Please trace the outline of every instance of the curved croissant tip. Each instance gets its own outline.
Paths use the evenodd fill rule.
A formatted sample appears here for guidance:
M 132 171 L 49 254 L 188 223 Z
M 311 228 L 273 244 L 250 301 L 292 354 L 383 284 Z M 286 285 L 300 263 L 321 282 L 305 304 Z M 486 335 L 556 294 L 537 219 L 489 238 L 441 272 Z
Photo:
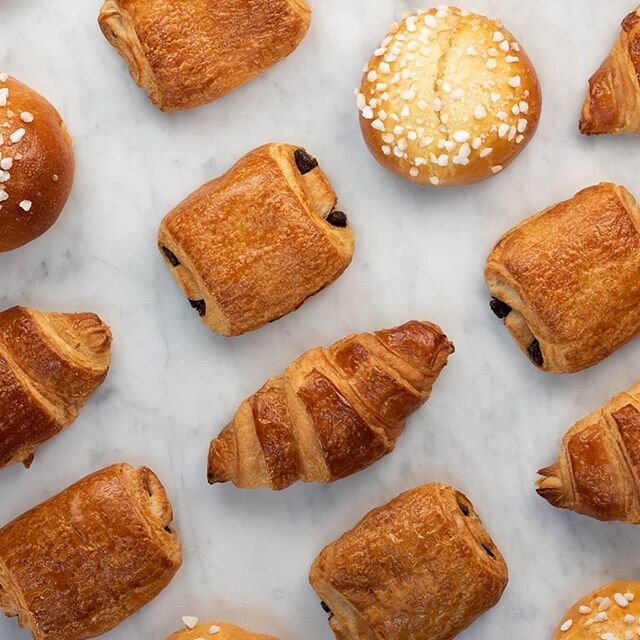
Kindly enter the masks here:
M 232 479 L 227 465 L 225 462 L 225 458 L 220 450 L 219 439 L 215 439 L 211 442 L 208 459 L 207 478 L 209 484 L 224 483 L 228 482 Z
M 544 468 L 538 471 L 538 475 L 543 476 L 537 480 L 537 493 L 555 507 L 560 507 L 564 506 L 565 496 L 564 486 L 561 478 L 559 465 L 556 464 L 549 467 Z

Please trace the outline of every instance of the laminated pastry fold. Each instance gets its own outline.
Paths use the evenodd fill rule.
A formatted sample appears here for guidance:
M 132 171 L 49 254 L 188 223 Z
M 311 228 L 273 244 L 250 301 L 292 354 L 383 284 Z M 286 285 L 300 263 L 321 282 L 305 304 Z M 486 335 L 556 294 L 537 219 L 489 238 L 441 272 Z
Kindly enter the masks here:
M 603 586 L 582 598 L 569 609 L 557 626 L 552 640 L 633 640 L 640 636 L 640 581 L 621 580 Z
M 156 597 L 169 583 L 181 564 L 181 549 L 177 536 L 171 529 L 172 509 L 161 483 L 152 471 L 145 467 L 135 469 L 127 464 L 117 464 L 88 476 L 56 496 L 27 512 L 0 530 L 0 609 L 9 617 L 17 617 L 19 626 L 31 632 L 34 640 L 86 640 L 106 633 Z
M 589 81 L 589 89 L 583 107 L 580 123 L 580 132 L 585 135 L 608 134 L 640 133 L 640 8 L 628 14 L 622 22 L 621 31 L 609 55 Z
M 251 632 L 231 624 L 223 622 L 198 623 L 194 625 L 189 625 L 190 628 L 183 629 L 170 636 L 167 640 L 279 640 L 274 637 Z
M 14 307 L 0 313 L 0 467 L 19 462 L 29 466 L 36 448 L 59 433 L 76 419 L 81 408 L 106 377 L 110 362 L 111 333 L 108 327 L 94 313 L 44 313 L 30 308 Z
M 537 493 L 555 507 L 566 509 L 604 521 L 617 520 L 640 525 L 640 383 L 615 397 L 602 407 L 578 422 L 568 431 L 563 440 L 558 463 L 538 471 L 542 477 L 538 482 Z
M 257 392 L 242 403 L 234 418 L 210 444 L 208 473 L 209 483 L 232 482 L 240 488 L 258 488 L 283 489 L 298 481 L 327 483 L 346 477 L 367 467 L 392 451 L 408 417 L 420 408 L 429 398 L 433 385 L 454 349 L 453 345 L 435 324 L 413 321 L 395 328 L 350 336 L 326 348 L 319 347 L 308 351 L 290 365 L 282 375 L 272 378 Z
M 438 484 L 429 484 L 403 493 L 386 505 L 370 512 L 351 530 L 322 550 L 310 570 L 310 583 L 322 601 L 323 607 L 329 614 L 329 624 L 338 640 L 450 640 L 470 625 L 483 613 L 498 603 L 507 584 L 508 572 L 505 562 L 467 498 L 452 488 Z
M 624 187 L 607 182 L 582 190 L 571 199 L 555 205 L 524 221 L 502 237 L 489 256 L 484 276 L 492 296 L 491 306 L 534 365 L 545 371 L 557 373 L 573 373 L 598 363 L 634 337 L 640 329 L 640 210 L 634 198 Z
M 337 198 L 328 179 L 314 158 L 301 148 L 285 144 L 267 144 L 247 154 L 223 176 L 204 185 L 180 204 L 163 219 L 158 234 L 158 245 L 167 265 L 193 307 L 212 330 L 225 336 L 236 336 L 258 328 L 295 310 L 308 298 L 336 280 L 351 262 L 354 246 L 353 234 L 346 215 L 336 209 Z
M 294 51 L 306 34 L 310 23 L 311 11 L 303 0 L 131 0 L 106 0 L 101 9 L 98 22 L 105 37 L 127 62 L 134 81 L 146 92 L 157 107 L 167 112 L 191 108 L 216 100 L 259 75 Z

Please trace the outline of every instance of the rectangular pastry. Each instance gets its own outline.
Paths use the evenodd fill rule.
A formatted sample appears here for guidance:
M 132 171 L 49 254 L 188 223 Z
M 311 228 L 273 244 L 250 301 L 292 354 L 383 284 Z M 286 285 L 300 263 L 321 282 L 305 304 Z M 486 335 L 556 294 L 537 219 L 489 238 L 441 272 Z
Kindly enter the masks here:
M 305 300 L 337 279 L 351 262 L 354 244 L 351 228 L 344 213 L 336 210 L 337 198 L 328 179 L 316 162 L 304 149 L 285 144 L 269 144 L 250 152 L 221 177 L 206 184 L 188 197 L 163 219 L 159 230 L 158 244 L 166 263 L 192 305 L 212 330 L 225 336 L 236 336 L 258 328 L 298 308 Z
M 326 547 L 315 560 L 310 573 L 310 583 L 322 600 L 323 608 L 330 614 L 329 623 L 338 640 L 449 640 L 469 626 L 483 613 L 498 603 L 507 584 L 508 572 L 505 562 L 467 498 L 450 487 L 433 483 L 405 492 L 386 505 L 370 512 L 354 528 Z
M 117 464 L 88 476 L 56 496 L 27 512 L 0 530 L 0 608 L 8 617 L 17 616 L 19 625 L 32 633 L 34 640 L 84 640 L 102 635 L 147 604 L 168 585 L 181 564 L 181 548 L 177 536 L 170 528 L 172 510 L 162 485 L 153 472 L 145 467 L 136 469 L 126 464 Z
M 596 364 L 634 337 L 640 329 L 640 211 L 634 197 L 623 187 L 605 182 L 583 190 L 567 201 L 555 205 L 524 221 L 502 237 L 489 256 L 484 276 L 492 296 L 491 307 L 533 363 L 542 370 L 557 373 L 572 373 Z
M 166 112 L 195 107 L 216 100 L 257 76 L 293 52 L 305 35 L 310 24 L 311 12 L 304 0 L 148 0 L 105 0 L 99 15 L 99 25 L 106 38 L 127 62 L 134 81 L 147 92 L 154 104 Z

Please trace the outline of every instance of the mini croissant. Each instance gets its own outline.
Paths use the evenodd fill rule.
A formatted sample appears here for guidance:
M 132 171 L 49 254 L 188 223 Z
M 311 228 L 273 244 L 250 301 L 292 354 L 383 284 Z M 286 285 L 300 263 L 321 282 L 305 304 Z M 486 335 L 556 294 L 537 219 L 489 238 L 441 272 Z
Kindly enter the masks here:
M 583 107 L 580 130 L 584 135 L 607 134 L 640 133 L 640 7 L 626 16 L 622 23 L 622 30 L 610 54 L 589 81 L 589 91 Z
M 76 419 L 80 409 L 105 378 L 109 367 L 111 338 L 110 330 L 97 315 L 90 313 L 67 314 L 63 313 L 44 313 L 33 309 L 15 307 L 0 313 L 0 467 L 19 462 L 29 466 L 36 448 L 56 435 Z
M 408 417 L 428 400 L 433 385 L 454 347 L 437 325 L 426 322 L 411 321 L 397 328 L 349 336 L 326 349 L 319 347 L 308 351 L 290 365 L 282 375 L 270 379 L 257 393 L 242 403 L 233 420 L 210 445 L 208 475 L 210 484 L 230 481 L 240 488 L 267 487 L 276 490 L 284 489 L 299 480 L 328 483 L 360 471 L 392 451 Z
M 558 463 L 539 471 L 543 478 L 539 480 L 537 492 L 554 506 L 566 509 L 604 521 L 617 520 L 640 525 L 640 413 L 640 382 L 627 391 L 616 396 L 600 409 L 578 422 L 564 437 Z

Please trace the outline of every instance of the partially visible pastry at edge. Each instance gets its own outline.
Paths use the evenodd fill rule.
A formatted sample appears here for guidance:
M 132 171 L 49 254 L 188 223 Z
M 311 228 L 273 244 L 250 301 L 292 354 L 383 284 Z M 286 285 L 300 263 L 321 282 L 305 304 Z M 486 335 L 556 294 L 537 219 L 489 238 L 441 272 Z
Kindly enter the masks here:
M 224 175 L 206 184 L 189 196 L 163 219 L 158 234 L 158 246 L 172 274 L 184 291 L 192 306 L 212 330 L 225 336 L 236 336 L 258 328 L 295 310 L 307 299 L 336 280 L 352 261 L 354 241 L 348 217 L 337 209 L 337 197 L 328 179 L 314 158 L 301 148 L 286 144 L 268 144 L 252 151 L 240 160 Z
M 622 24 L 622 29 L 609 55 L 589 81 L 589 90 L 583 106 L 580 128 L 581 133 L 586 135 L 607 134 L 640 133 L 640 8 L 627 15 Z
M 209 450 L 208 475 L 209 483 L 230 482 L 241 488 L 265 487 L 280 491 L 297 481 L 328 483 L 358 472 L 393 451 L 397 439 L 403 431 L 406 419 L 426 402 L 434 384 L 454 347 L 438 326 L 428 322 L 411 321 L 399 327 L 349 336 L 326 348 L 319 347 L 308 351 L 290 365 L 283 374 L 270 379 L 260 390 L 242 403 L 234 418 L 212 442 Z
M 570 429 L 563 439 L 558 463 L 538 471 L 542 477 L 538 482 L 537 493 L 555 507 L 566 509 L 604 521 L 617 520 L 640 525 L 640 383 L 638 383 L 580 421 Z
M 145 90 L 155 105 L 166 112 L 195 107 L 216 100 L 259 75 L 294 51 L 304 37 L 310 24 L 311 12 L 304 0 L 183 0 L 105 0 L 100 12 L 99 25 L 106 38 L 127 62 L 134 81 Z
M 279 640 L 274 637 L 251 632 L 231 624 L 223 622 L 215 622 L 201 623 L 197 618 L 190 616 L 186 616 L 182 619 L 185 625 L 185 629 L 177 632 L 170 636 L 167 640 Z
M 634 337 L 640 329 L 640 210 L 633 196 L 623 187 L 605 182 L 582 190 L 571 199 L 553 206 L 522 222 L 503 236 L 491 252 L 486 265 L 485 278 L 492 296 L 491 309 L 504 323 L 520 347 L 534 365 L 543 370 L 556 373 L 572 373 L 596 364 Z
M 519 43 L 501 22 L 452 7 L 439 7 L 405 15 L 400 22 L 395 24 L 367 64 L 357 98 L 362 131 L 369 150 L 381 165 L 405 179 L 422 185 L 449 186 L 470 184 L 490 177 L 502 171 L 525 147 L 536 131 L 541 111 L 541 93 L 534 67 Z
M 47 100 L 32 89 L 4 73 L 0 73 L 0 252 L 8 251 L 22 246 L 43 234 L 55 223 L 67 201 L 73 183 L 75 164 L 71 138 L 58 112 Z
M 467 497 L 452 488 L 439 484 L 428 484 L 403 493 L 386 505 L 370 512 L 351 530 L 322 550 L 310 570 L 310 583 L 321 599 L 323 608 L 329 613 L 329 624 L 338 640 L 450 640 L 474 622 L 479 616 L 498 603 L 508 582 L 508 570 L 505 562 Z
M 86 640 L 106 633 L 154 599 L 170 582 L 182 563 L 180 542 L 171 528 L 173 513 L 163 486 L 155 474 L 146 467 L 134 468 L 127 464 L 116 464 L 88 476 L 47 501 L 32 509 L 0 529 L 0 608 L 8 617 L 17 617 L 19 626 L 31 632 L 34 640 Z
M 94 313 L 47 313 L 23 307 L 14 307 L 0 313 L 0 467 L 19 462 L 29 466 L 36 448 L 59 433 L 76 419 L 81 408 L 106 377 L 110 362 L 111 331 Z
M 640 582 L 621 580 L 601 587 L 581 599 L 565 614 L 555 630 L 552 640 L 636 640 L 640 635 Z

